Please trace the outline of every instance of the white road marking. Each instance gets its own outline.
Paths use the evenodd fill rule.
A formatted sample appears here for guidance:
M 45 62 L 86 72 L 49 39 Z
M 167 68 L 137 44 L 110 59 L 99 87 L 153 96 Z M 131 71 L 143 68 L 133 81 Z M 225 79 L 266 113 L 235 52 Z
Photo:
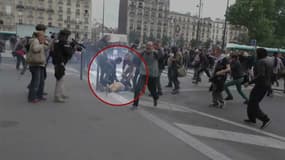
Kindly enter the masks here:
M 272 148 L 285 150 L 285 142 L 274 139 L 270 137 L 267 137 L 250 134 L 241 133 L 229 131 L 214 129 L 209 128 L 183 124 L 175 123 L 175 125 L 191 134 L 192 135 L 210 138 L 235 142 L 240 143 L 255 145 L 265 147 L 270 147 Z
M 143 110 L 139 110 L 139 113 L 144 117 L 152 122 L 161 128 L 165 130 L 169 133 L 193 148 L 198 151 L 212 160 L 230 160 L 232 159 L 223 154 L 217 151 L 201 142 L 199 140 L 192 136 L 187 134 L 181 130 L 171 125 L 155 116 Z
M 249 130 L 265 135 L 269 136 L 273 138 L 278 139 L 285 142 L 285 137 L 280 136 L 273 133 L 267 132 L 266 131 L 255 128 L 250 127 L 246 125 L 229 120 L 219 117 L 213 115 L 198 111 L 194 109 L 191 109 L 187 107 L 174 104 L 170 104 L 169 102 L 161 102 L 161 101 L 158 103 L 162 103 L 166 104 L 171 105 L 174 107 L 176 107 L 182 109 L 186 112 L 188 113 L 188 112 L 197 114 L 201 116 L 207 117 L 213 119 L 229 124 L 242 128 Z

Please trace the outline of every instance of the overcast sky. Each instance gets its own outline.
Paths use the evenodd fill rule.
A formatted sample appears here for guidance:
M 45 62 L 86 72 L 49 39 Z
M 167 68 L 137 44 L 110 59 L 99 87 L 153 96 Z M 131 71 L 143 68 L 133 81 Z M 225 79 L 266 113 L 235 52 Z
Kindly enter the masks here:
M 214 19 L 217 18 L 224 18 L 227 0 L 202 0 L 203 4 L 202 17 L 210 17 Z M 121 0 L 104 0 L 105 2 L 105 25 L 109 26 L 110 27 L 117 27 L 118 21 L 119 1 Z M 170 0 L 170 7 L 171 11 L 175 11 L 183 13 L 189 12 L 193 15 L 197 15 L 198 13 L 198 8 L 196 7 L 199 3 L 199 0 Z M 103 5 L 103 0 L 93 0 L 92 10 L 93 14 L 92 13 L 94 21 L 95 19 L 101 23 L 102 21 Z M 229 0 L 231 5 L 232 4 L 236 1 L 234 0 Z

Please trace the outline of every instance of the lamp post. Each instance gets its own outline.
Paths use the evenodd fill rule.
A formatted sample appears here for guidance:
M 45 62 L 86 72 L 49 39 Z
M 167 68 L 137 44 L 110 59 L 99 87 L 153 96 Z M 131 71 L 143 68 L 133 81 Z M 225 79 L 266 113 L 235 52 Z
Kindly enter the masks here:
M 202 0 L 200 0 L 199 5 L 196 7 L 200 7 L 199 8 L 198 18 L 197 29 L 196 37 L 197 45 L 200 39 L 200 29 L 201 15 L 202 4 Z
M 226 35 L 227 31 L 226 33 L 227 29 L 227 16 L 226 15 L 228 11 L 229 5 L 229 0 L 227 0 L 227 4 L 225 16 L 225 20 L 223 33 L 222 46 L 223 51 L 224 50 L 226 46 Z
M 102 39 L 104 35 L 104 31 L 105 19 L 105 0 L 103 0 L 103 7 L 102 22 Z M 100 89 L 99 88 L 99 78 L 100 74 L 99 73 L 100 71 L 99 67 L 98 60 L 96 60 L 97 62 L 97 67 L 96 71 L 97 69 L 96 76 L 96 90 Z M 103 52 L 102 54 L 104 54 Z

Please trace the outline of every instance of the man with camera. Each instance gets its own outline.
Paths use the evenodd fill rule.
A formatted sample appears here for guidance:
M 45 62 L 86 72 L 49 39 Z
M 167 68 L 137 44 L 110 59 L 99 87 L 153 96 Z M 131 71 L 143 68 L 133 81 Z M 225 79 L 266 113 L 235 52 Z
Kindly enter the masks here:
M 63 30 L 61 30 L 58 35 L 58 39 L 54 44 L 54 49 L 52 57 L 55 70 L 56 85 L 55 88 L 55 95 L 54 102 L 59 103 L 63 103 L 66 101 L 64 100 L 68 98 L 64 93 L 64 91 L 63 87 L 64 83 L 65 67 L 69 60 L 71 59 L 74 52 L 74 50 L 75 44 L 68 42 L 68 37 L 69 37 L 71 33 L 69 30 L 65 29 Z

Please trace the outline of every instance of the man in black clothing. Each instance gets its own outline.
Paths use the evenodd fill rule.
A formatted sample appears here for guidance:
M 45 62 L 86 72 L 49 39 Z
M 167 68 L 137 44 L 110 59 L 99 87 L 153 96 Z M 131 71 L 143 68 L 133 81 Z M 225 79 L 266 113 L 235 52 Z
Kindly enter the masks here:
M 221 50 L 220 48 L 216 48 L 214 52 L 215 56 L 216 56 L 216 60 L 212 77 L 211 76 L 210 80 L 212 83 L 212 96 L 213 104 L 210 105 L 210 107 L 216 107 L 223 108 L 224 104 L 224 101 L 222 93 L 224 89 L 224 85 L 227 78 L 227 73 L 230 72 L 230 65 L 227 58 L 221 54 Z
M 195 80 L 193 82 L 194 84 L 198 84 L 199 82 L 200 80 L 201 82 L 201 76 L 200 78 L 201 73 L 205 72 L 209 79 L 211 76 L 210 72 L 208 68 L 209 68 L 209 60 L 207 56 L 204 52 L 200 51 L 199 56 L 200 61 L 199 62 L 199 68 L 196 75 Z
M 104 65 L 104 66 L 106 69 L 106 74 L 104 78 L 103 79 L 103 86 L 110 85 L 114 83 L 114 81 L 119 81 L 116 75 L 116 71 L 117 65 L 121 63 L 122 62 L 122 58 L 120 57 L 116 58 L 115 60 L 109 59 L 107 61 Z
M 164 94 L 162 92 L 161 82 L 160 78 L 161 80 L 161 75 L 164 69 L 165 69 L 165 65 L 164 52 L 162 48 L 160 47 L 160 43 L 158 42 L 154 44 L 154 49 L 156 50 L 158 57 L 158 62 L 159 74 L 157 80 L 157 89 L 158 95 L 162 96 L 160 95 Z
M 248 119 L 244 120 L 247 123 L 256 123 L 256 119 L 258 119 L 263 122 L 262 123 L 261 129 L 265 128 L 268 124 L 269 124 L 270 120 L 267 115 L 263 113 L 263 112 L 260 108 L 259 104 L 265 96 L 269 89 L 271 85 L 271 78 L 273 70 L 273 64 L 270 59 L 268 59 L 267 55 L 267 51 L 263 48 L 258 48 L 256 52 L 257 52 L 257 61 L 254 67 L 254 79 L 247 84 L 245 85 L 248 86 L 248 84 L 255 84 L 250 94 L 250 96 L 247 109 Z
M 69 37 L 71 33 L 69 30 L 65 29 L 59 32 L 58 39 L 59 40 L 54 43 L 54 51 L 52 55 L 51 55 L 55 70 L 55 76 L 56 80 L 55 93 L 54 102 L 58 103 L 62 103 L 66 102 L 63 100 L 69 98 L 64 94 L 64 90 L 63 87 L 64 83 L 65 67 L 68 62 L 72 57 L 74 52 L 74 44 L 69 43 L 68 41 L 68 37 Z
M 245 101 L 244 104 L 246 104 L 248 103 L 248 99 L 247 97 L 242 90 L 242 83 L 244 82 L 245 76 L 243 75 L 245 75 L 242 69 L 242 67 L 238 57 L 238 55 L 233 54 L 232 56 L 231 54 L 230 64 L 232 80 L 227 82 L 226 82 L 225 86 L 225 90 L 227 94 L 227 96 L 225 100 L 233 100 L 233 97 L 229 89 L 229 87 L 235 85 L 239 94 L 243 97 Z

